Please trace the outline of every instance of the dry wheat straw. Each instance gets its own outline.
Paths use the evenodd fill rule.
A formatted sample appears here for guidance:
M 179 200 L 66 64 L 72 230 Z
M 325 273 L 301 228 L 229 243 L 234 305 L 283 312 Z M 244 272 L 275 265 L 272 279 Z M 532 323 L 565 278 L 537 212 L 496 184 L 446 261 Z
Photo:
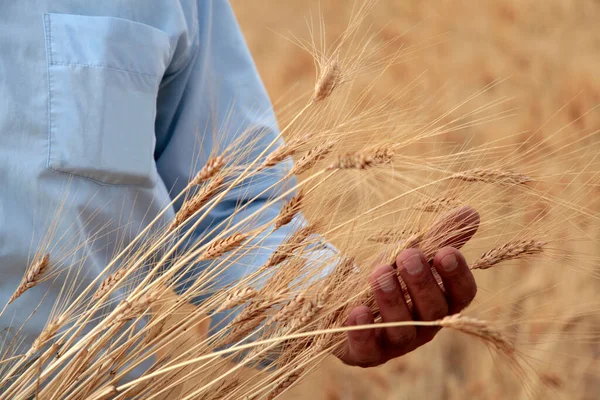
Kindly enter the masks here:
M 341 79 L 341 70 L 338 61 L 335 59 L 329 62 L 327 66 L 323 70 L 319 78 L 316 83 L 313 96 L 313 102 L 316 103 L 322 101 L 330 96 L 334 90 L 339 84 Z
M 169 229 L 170 232 L 174 230 L 186 221 L 205 205 L 217 192 L 223 183 L 225 179 L 222 175 L 214 178 L 204 186 L 190 199 L 184 202 L 181 208 L 177 213 L 174 220 Z
M 366 152 L 349 153 L 340 156 L 339 155 L 337 161 L 329 165 L 327 169 L 331 170 L 336 169 L 355 169 L 362 170 L 389 162 L 393 159 L 393 151 L 389 148 L 381 148 L 372 152 L 364 151 Z
M 87 398 L 89 400 L 109 400 L 113 398 L 119 394 L 114 385 L 110 385 L 96 391 Z
M 40 350 L 57 334 L 60 329 L 64 324 L 66 319 L 63 315 L 54 320 L 44 328 L 40 334 L 34 341 L 31 347 L 27 353 L 26 358 L 30 357 L 36 353 Z
M 22 295 L 28 290 L 32 288 L 38 284 L 39 280 L 48 268 L 49 267 L 50 255 L 46 254 L 39 260 L 33 263 L 28 270 L 26 274 L 23 278 L 20 284 L 8 301 L 8 305 L 11 303 Z
M 209 260 L 217 258 L 228 252 L 232 251 L 241 245 L 247 238 L 248 234 L 237 233 L 223 239 L 219 239 L 214 241 L 210 243 L 205 251 L 201 255 L 199 259 L 201 261 Z
M 520 241 L 512 241 L 493 249 L 485 253 L 472 265 L 471 269 L 488 269 L 504 261 L 513 260 L 526 255 L 533 255 L 542 253 L 547 243 L 534 240 L 524 240 Z
M 196 175 L 192 181 L 192 184 L 198 185 L 212 178 L 217 175 L 225 164 L 225 160 L 223 156 L 217 156 L 209 158 L 205 165 Z
M 275 229 L 278 229 L 287 224 L 291 222 L 294 218 L 300 211 L 304 198 L 304 194 L 301 189 L 298 194 L 288 201 L 282 208 L 275 222 Z
M 450 178 L 451 179 L 459 180 L 469 182 L 479 182 L 496 184 L 517 185 L 523 185 L 533 181 L 533 179 L 523 174 L 508 171 L 489 169 L 476 168 L 470 170 L 453 174 Z

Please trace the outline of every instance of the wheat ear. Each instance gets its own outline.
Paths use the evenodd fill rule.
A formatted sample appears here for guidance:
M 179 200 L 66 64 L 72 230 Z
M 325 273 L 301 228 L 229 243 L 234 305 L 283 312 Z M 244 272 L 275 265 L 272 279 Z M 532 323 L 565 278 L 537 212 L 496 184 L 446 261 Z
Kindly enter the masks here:
M 336 59 L 332 59 L 326 66 L 321 73 L 319 78 L 316 83 L 312 100 L 315 103 L 322 101 L 330 96 L 334 90 L 339 84 L 341 80 L 341 70 L 338 62 Z
M 198 185 L 214 177 L 218 173 L 220 172 L 222 168 L 225 164 L 225 160 L 223 156 L 217 156 L 213 157 L 210 157 L 203 168 L 198 172 L 192 181 L 192 184 Z
M 276 398 L 284 392 L 297 381 L 301 376 L 304 369 L 305 368 L 301 368 L 293 372 L 286 376 L 286 378 L 277 385 L 270 393 L 267 398 L 268 400 L 272 400 Z
M 169 229 L 170 232 L 174 230 L 186 221 L 205 205 L 217 192 L 223 183 L 225 178 L 221 176 L 214 178 L 204 186 L 203 186 L 199 192 L 195 194 L 192 198 L 185 202 L 177 213 L 174 220 Z
M 442 211 L 449 209 L 454 208 L 460 205 L 460 202 L 456 198 L 450 197 L 438 197 L 440 198 L 435 198 L 424 200 L 411 207 L 415 210 L 432 213 Z
M 478 338 L 491 345 L 500 352 L 505 355 L 510 356 L 514 355 L 514 348 L 501 333 L 492 327 L 488 322 L 469 317 L 464 316 L 461 314 L 455 314 L 442 319 L 439 323 L 440 326 L 452 329 Z
M 450 179 L 459 180 L 469 182 L 479 182 L 497 184 L 519 185 L 523 185 L 533 181 L 532 178 L 522 174 L 509 171 L 477 168 L 457 173 L 450 176 Z
M 543 252 L 544 246 L 548 243 L 534 240 L 523 240 L 521 241 L 512 241 L 493 249 L 485 253 L 472 265 L 471 269 L 488 269 L 504 261 L 516 259 L 522 256 L 539 254 Z
M 37 285 L 41 277 L 49 267 L 50 256 L 47 254 L 39 260 L 33 263 L 28 270 L 22 281 L 9 300 L 7 304 L 11 303 L 22 295 L 28 290 L 32 288 Z
M 93 296 L 94 300 L 97 300 L 101 298 L 106 294 L 112 290 L 113 288 L 121 279 L 126 273 L 126 269 L 120 269 L 115 272 L 107 277 L 107 278 L 103 280 L 98 289 Z
M 209 244 L 207 248 L 200 256 L 199 261 L 203 261 L 217 258 L 228 252 L 232 251 L 238 247 L 248 238 L 248 234 L 236 233 L 223 239 L 215 240 Z
M 290 223 L 300 210 L 304 199 L 304 194 L 301 189 L 298 194 L 288 201 L 282 208 L 275 222 L 275 229 L 278 229 L 287 224 Z
M 306 171 L 311 168 L 319 161 L 325 157 L 331 150 L 333 146 L 333 143 L 329 142 L 324 144 L 318 145 L 311 149 L 302 157 L 295 163 L 289 174 L 290 176 L 294 175 L 298 175 Z
M 365 151 L 366 152 L 349 153 L 338 157 L 337 161 L 328 166 L 328 170 L 339 169 L 357 169 L 362 170 L 382 164 L 391 162 L 394 154 L 391 148 L 381 148 L 371 152 Z

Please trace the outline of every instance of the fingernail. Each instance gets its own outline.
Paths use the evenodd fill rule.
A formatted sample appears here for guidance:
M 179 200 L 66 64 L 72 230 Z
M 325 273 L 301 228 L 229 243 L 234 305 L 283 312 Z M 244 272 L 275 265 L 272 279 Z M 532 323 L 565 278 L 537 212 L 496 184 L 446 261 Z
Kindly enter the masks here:
M 402 261 L 402 265 L 405 270 L 411 275 L 417 275 L 421 273 L 423 269 L 423 265 L 421 257 L 419 253 L 417 253 Z
M 450 272 L 456 269 L 458 265 L 457 257 L 453 254 L 448 254 L 442 258 L 441 263 L 442 268 L 447 272 Z
M 396 287 L 394 280 L 396 279 L 394 275 L 390 272 L 385 272 L 377 278 L 378 288 L 385 293 L 389 293 L 395 291 Z
M 356 317 L 356 325 L 366 325 L 370 323 L 371 321 L 371 317 L 368 313 L 364 313 L 362 314 L 361 314 Z

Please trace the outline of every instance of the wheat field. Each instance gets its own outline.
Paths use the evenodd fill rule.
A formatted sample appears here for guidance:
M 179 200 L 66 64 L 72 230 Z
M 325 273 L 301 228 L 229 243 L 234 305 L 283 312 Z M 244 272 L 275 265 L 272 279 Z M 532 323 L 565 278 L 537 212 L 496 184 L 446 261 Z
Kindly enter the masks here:
M 374 93 L 385 97 L 394 88 L 412 87 L 400 102 L 424 104 L 415 111 L 424 119 L 440 118 L 474 93 L 479 95 L 450 115 L 463 115 L 491 103 L 499 102 L 494 109 L 502 118 L 489 117 L 490 122 L 447 133 L 443 140 L 466 147 L 504 138 L 517 143 L 532 136 L 550 152 L 561 150 L 545 140 L 551 133 L 577 141 L 600 129 L 600 26 L 600 2 L 592 0 L 489 0 L 478 2 L 463 0 L 404 1 L 380 0 L 367 19 L 380 43 L 396 38 L 390 49 L 404 48 L 406 56 L 376 81 Z M 516 341 L 521 342 L 536 379 L 526 380 L 487 351 L 485 347 L 450 332 L 443 332 L 434 342 L 410 355 L 374 369 L 366 370 L 348 367 L 333 359 L 301 385 L 285 395 L 285 399 L 500 399 L 527 398 L 596 399 L 600 394 L 600 346 L 596 336 L 600 330 L 598 280 L 589 278 L 600 269 L 593 261 L 575 266 L 550 265 L 545 261 L 537 263 L 514 263 L 501 269 L 475 275 L 480 288 L 473 311 L 484 310 L 499 321 L 511 321 Z M 327 37 L 331 40 L 344 31 L 354 0 L 254 1 L 233 0 L 233 5 L 268 91 L 278 112 L 295 88 L 311 86 L 315 80 L 312 56 L 292 43 L 291 37 L 307 37 L 310 18 L 323 17 Z M 597 240 L 600 226 L 591 219 L 574 222 L 573 230 Z M 574 243 L 568 245 L 570 251 L 599 255 L 599 249 Z M 590 190 L 586 200 L 597 211 L 598 190 Z M 560 167 L 547 161 L 544 166 L 548 172 Z M 562 188 L 558 183 L 548 191 L 560 195 Z M 580 141 L 582 148 L 590 144 L 584 140 Z

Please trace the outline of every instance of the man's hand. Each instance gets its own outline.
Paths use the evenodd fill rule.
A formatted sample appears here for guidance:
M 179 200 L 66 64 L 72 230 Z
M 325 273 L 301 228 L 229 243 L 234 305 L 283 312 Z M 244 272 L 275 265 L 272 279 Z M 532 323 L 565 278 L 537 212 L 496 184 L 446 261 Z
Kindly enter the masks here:
M 456 230 L 460 232 L 444 242 L 445 247 L 438 251 L 430 265 L 418 249 L 409 249 L 404 251 L 397 257 L 395 266 L 383 265 L 376 268 L 370 277 L 370 282 L 383 322 L 395 322 L 416 320 L 423 321 L 434 321 L 459 312 L 471 303 L 477 292 L 477 287 L 473 276 L 462 254 L 457 250 L 473 236 L 479 226 L 479 216 L 475 210 L 466 207 L 455 211 L 451 218 L 451 223 L 465 228 Z M 370 367 L 379 365 L 410 352 L 432 340 L 440 328 L 407 326 L 400 327 L 354 331 L 348 332 L 348 340 L 341 359 L 346 364 L 364 367 Z M 348 318 L 348 325 L 363 325 L 375 323 L 371 309 L 365 306 L 360 306 L 353 309 Z M 398 276 L 398 273 L 405 283 L 412 303 L 410 308 L 406 301 Z M 431 270 L 431 265 L 437 271 L 443 283 L 444 291 L 439 286 Z

